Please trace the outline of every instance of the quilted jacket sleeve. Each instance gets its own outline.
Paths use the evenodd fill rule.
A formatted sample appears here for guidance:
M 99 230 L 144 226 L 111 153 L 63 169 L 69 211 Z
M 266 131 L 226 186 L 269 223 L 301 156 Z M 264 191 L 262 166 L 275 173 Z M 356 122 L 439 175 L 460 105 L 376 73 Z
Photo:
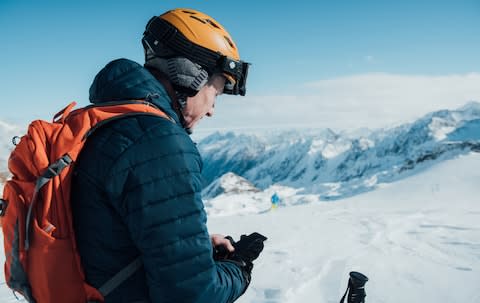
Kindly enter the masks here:
M 245 284 L 241 271 L 235 264 L 224 262 L 215 262 L 212 257 L 212 247 L 206 225 L 206 216 L 201 198 L 202 181 L 201 172 L 202 162 L 195 145 L 180 127 L 157 127 L 145 132 L 142 137 L 132 144 L 119 156 L 110 172 L 107 185 L 107 192 L 114 207 L 126 225 L 132 240 L 140 252 L 144 264 L 151 302 L 233 302 L 244 292 Z

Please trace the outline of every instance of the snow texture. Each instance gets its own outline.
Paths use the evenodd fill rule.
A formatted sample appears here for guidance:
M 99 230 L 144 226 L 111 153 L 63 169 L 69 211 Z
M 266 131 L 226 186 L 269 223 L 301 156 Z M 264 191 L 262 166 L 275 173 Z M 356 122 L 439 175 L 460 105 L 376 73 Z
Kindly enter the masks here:
M 210 217 L 209 228 L 210 232 L 230 234 L 236 239 L 242 234 L 257 231 L 268 237 L 264 251 L 255 263 L 252 285 L 238 303 L 291 303 L 308 302 L 329 303 L 338 302 L 346 288 L 349 271 L 360 271 L 371 279 L 366 285 L 366 302 L 387 303 L 419 302 L 424 303 L 449 302 L 480 302 L 478 287 L 480 280 L 480 209 L 478 185 L 480 181 L 480 154 L 472 153 L 448 160 L 410 177 L 381 187 L 376 190 L 339 201 L 324 203 L 313 203 L 291 207 L 282 207 L 263 213 L 269 198 L 267 194 L 261 202 L 256 203 L 257 198 L 244 195 L 241 201 L 257 206 L 258 214 Z M 282 199 L 292 199 L 292 192 L 275 189 Z M 233 213 L 232 206 L 228 205 L 226 212 Z M 243 206 L 238 203 L 239 212 L 244 213 Z

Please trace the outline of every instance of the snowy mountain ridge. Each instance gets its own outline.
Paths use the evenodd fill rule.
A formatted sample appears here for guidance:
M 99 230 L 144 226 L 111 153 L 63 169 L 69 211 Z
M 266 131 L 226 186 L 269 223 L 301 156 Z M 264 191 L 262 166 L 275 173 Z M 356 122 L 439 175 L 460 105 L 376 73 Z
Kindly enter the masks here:
M 331 200 L 347 197 L 376 188 L 379 183 L 390 183 L 415 173 L 440 161 L 473 151 L 480 151 L 480 102 L 471 102 L 456 110 L 441 110 L 428 114 L 414 122 L 389 129 L 381 129 L 372 131 L 364 130 L 356 134 L 336 133 L 329 129 L 317 131 L 292 131 L 258 135 L 251 135 L 230 133 L 215 133 L 201 141 L 198 145 L 204 161 L 204 176 L 209 185 L 225 173 L 234 173 L 248 180 L 263 191 L 273 185 L 287 186 L 300 190 L 299 193 L 319 195 L 322 200 Z M 213 191 L 204 191 L 204 196 L 210 200 L 219 194 Z
M 204 193 L 208 196 L 216 196 L 220 194 L 235 194 L 249 192 L 255 193 L 260 191 L 255 186 L 246 179 L 232 173 L 226 173 L 221 177 L 216 180 L 216 182 L 212 182 L 208 187 L 204 189 Z

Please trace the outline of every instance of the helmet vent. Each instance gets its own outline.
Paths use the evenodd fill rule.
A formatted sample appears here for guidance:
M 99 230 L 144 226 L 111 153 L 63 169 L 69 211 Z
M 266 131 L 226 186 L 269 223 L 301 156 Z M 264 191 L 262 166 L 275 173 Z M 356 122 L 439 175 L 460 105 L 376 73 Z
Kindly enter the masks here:
M 184 10 L 181 12 L 193 15 L 197 13 L 195 12 L 189 11 L 185 10 Z
M 224 37 L 225 39 L 231 47 L 235 49 L 235 46 L 229 37 L 225 36 Z
M 196 16 L 190 15 L 190 18 L 194 19 L 204 24 L 209 24 L 214 27 L 218 29 L 220 29 L 220 28 L 216 23 L 209 19 L 202 19 Z
M 190 18 L 192 18 L 204 24 L 208 23 L 204 20 L 198 17 L 191 15 Z
M 220 28 L 216 23 L 209 19 L 206 19 L 205 21 L 214 27 L 218 29 L 220 29 Z

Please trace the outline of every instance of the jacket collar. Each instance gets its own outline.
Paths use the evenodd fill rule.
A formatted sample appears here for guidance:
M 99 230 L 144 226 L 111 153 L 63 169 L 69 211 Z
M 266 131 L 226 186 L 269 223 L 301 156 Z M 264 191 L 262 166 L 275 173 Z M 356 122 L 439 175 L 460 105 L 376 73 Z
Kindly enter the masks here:
M 107 64 L 96 76 L 90 88 L 90 103 L 99 104 L 107 102 L 125 100 L 145 100 L 153 104 L 170 116 L 177 124 L 181 125 L 179 117 L 174 109 L 174 101 L 165 88 L 149 71 L 139 64 L 133 61 L 126 59 L 117 59 Z

